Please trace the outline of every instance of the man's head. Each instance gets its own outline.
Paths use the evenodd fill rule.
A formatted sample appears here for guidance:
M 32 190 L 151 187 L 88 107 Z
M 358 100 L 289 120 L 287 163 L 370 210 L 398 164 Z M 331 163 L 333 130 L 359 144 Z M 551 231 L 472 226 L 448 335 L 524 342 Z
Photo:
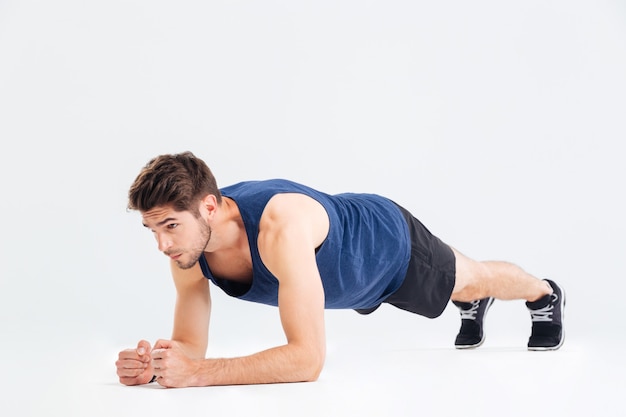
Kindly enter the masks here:
M 221 203 L 222 198 L 214 177 L 205 163 L 189 152 L 179 154 L 161 155 L 151 160 L 140 172 L 129 191 L 128 208 L 142 212 L 144 226 L 151 229 L 157 241 L 159 250 L 176 262 L 180 268 L 187 269 L 194 266 L 211 240 L 212 229 L 200 211 L 201 205 L 210 211 L 210 207 L 215 207 Z
M 215 178 L 207 165 L 200 159 L 196 157 L 190 151 L 177 154 L 167 154 L 158 156 L 149 161 L 142 169 L 130 188 L 128 196 L 128 209 L 145 212 L 157 207 L 171 207 L 177 211 L 190 211 L 198 216 L 198 204 L 205 196 L 210 194 L 215 195 L 217 202 L 221 205 L 221 194 L 217 186 Z

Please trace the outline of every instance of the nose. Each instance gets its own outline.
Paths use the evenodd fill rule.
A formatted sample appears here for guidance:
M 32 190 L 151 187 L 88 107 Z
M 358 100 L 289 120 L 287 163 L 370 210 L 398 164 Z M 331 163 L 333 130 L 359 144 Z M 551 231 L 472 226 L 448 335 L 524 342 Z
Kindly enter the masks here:
M 172 247 L 172 243 L 170 239 L 166 236 L 162 234 L 157 234 L 156 237 L 157 242 L 158 246 L 158 250 L 162 252 L 165 252 Z

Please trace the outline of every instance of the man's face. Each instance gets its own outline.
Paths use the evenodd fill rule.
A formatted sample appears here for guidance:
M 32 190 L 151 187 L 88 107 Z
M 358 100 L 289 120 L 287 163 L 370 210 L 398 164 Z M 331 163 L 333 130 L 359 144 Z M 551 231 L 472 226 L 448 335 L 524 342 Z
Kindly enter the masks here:
M 142 214 L 143 224 L 153 232 L 158 244 L 158 249 L 171 258 L 182 269 L 188 269 L 194 266 L 202 255 L 211 237 L 211 228 L 203 218 L 198 218 L 188 211 L 176 211 L 169 207 L 157 207 Z

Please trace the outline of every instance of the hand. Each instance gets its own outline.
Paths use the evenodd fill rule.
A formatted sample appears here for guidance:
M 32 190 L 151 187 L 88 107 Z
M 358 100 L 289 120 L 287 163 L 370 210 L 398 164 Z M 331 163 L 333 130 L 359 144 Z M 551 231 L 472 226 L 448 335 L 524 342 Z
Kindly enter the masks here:
M 142 339 L 138 344 L 136 348 L 127 349 L 120 352 L 116 362 L 117 372 L 120 382 L 125 385 L 136 385 L 145 384 L 149 382 L 153 376 L 154 372 L 151 362 L 151 350 L 150 343 Z
M 158 340 L 155 345 L 152 351 L 152 366 L 157 377 L 156 382 L 165 387 L 179 387 L 196 386 L 200 385 L 196 379 L 201 363 L 199 360 L 190 359 L 184 352 L 180 344 L 174 341 L 166 340 Z

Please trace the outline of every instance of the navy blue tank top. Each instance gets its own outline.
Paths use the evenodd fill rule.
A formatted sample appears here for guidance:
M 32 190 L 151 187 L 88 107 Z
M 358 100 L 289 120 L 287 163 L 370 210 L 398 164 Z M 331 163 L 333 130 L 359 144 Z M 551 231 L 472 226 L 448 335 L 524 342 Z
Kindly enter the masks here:
M 237 203 L 247 234 L 252 258 L 253 276 L 251 286 L 214 277 L 204 255 L 200 259 L 200 265 L 204 275 L 228 294 L 239 299 L 277 306 L 278 302 L 278 281 L 262 262 L 257 245 L 260 218 L 267 203 L 274 195 L 281 193 L 301 193 L 318 201 L 329 215 L 330 225 L 328 236 L 316 252 L 316 260 L 323 284 L 326 308 L 336 308 L 357 309 L 375 307 L 401 286 L 408 267 L 411 244 L 407 225 L 397 205 L 389 199 L 373 194 L 363 194 L 349 193 L 330 195 L 287 180 L 275 179 L 271 180 L 243 182 L 220 189 L 223 195 L 232 199 Z

